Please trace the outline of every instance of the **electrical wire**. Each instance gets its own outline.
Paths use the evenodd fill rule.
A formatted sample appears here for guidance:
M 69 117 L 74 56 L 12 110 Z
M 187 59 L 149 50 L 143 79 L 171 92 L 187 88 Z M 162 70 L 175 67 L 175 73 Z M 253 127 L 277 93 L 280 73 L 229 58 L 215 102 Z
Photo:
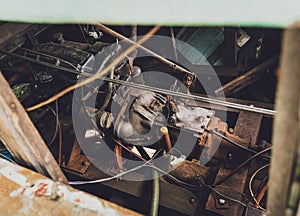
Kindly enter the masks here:
M 1 153 L 0 152 L 0 157 L 1 157 L 9 161 L 14 164 L 17 164 L 15 161 L 5 155 Z
M 59 121 L 58 120 L 59 135 L 59 141 L 58 156 L 58 165 L 59 165 L 63 164 L 61 163 L 62 157 L 62 147 L 63 143 L 62 138 L 62 129 Z M 58 112 L 57 115 L 58 117 Z
M 268 176 L 269 175 L 265 176 L 263 180 L 261 182 L 257 189 L 256 193 L 254 194 L 255 198 L 260 192 L 266 183 L 267 179 L 268 181 Z
M 40 103 L 30 107 L 25 110 L 30 111 L 32 111 L 51 103 L 59 98 L 72 91 L 78 88 L 94 81 L 99 78 L 103 76 L 114 67 L 119 63 L 129 54 L 133 51 L 141 44 L 148 40 L 154 34 L 160 29 L 160 26 L 154 26 L 149 32 L 133 45 L 131 46 L 127 49 L 111 62 L 108 66 L 98 73 L 80 82 L 70 86 L 46 100 Z
M 153 216 L 154 216 L 158 215 L 159 203 L 159 195 L 160 191 L 159 186 L 159 179 L 158 174 L 156 170 L 152 170 L 153 178 L 153 189 L 151 203 L 150 214 L 148 215 Z
M 56 111 L 53 110 L 51 106 L 47 105 L 50 110 L 56 118 L 56 126 L 54 134 L 51 140 L 48 145 L 49 148 L 53 143 L 55 140 L 57 136 L 57 131 L 59 136 L 59 140 L 58 157 L 58 162 L 59 166 L 61 164 L 62 154 L 62 130 L 59 119 L 58 101 L 59 100 L 56 100 L 55 103 L 55 107 Z
M 152 162 L 152 160 L 156 158 L 158 154 L 163 150 L 161 149 L 155 153 L 151 159 L 147 161 L 143 164 L 128 170 L 120 173 L 114 176 L 109 177 L 95 180 L 85 181 L 70 181 L 69 184 L 72 185 L 77 185 L 92 184 L 104 182 L 119 178 L 126 174 L 136 171 L 144 167 L 148 164 Z
M 212 130 L 205 129 L 206 131 L 216 135 L 225 140 L 231 144 L 246 151 L 247 151 L 252 154 L 256 154 L 259 153 L 253 150 L 243 146 L 239 144 L 220 133 L 215 130 L 210 129 Z M 258 156 L 264 157 L 269 159 L 271 158 L 270 156 L 266 156 L 266 155 L 261 154 Z
M 55 104 L 55 109 L 56 111 L 53 110 L 51 106 L 48 105 L 49 110 L 52 112 L 56 119 L 56 121 L 55 130 L 52 138 L 48 145 L 49 148 L 53 143 L 55 140 L 56 139 L 59 125 L 58 109 L 58 102 L 56 99 Z
M 268 165 L 265 165 L 256 170 L 250 178 L 248 186 L 249 186 L 249 191 L 252 198 L 253 196 L 253 199 L 256 205 L 256 208 L 258 208 L 264 211 L 266 211 L 266 209 L 264 209 L 264 208 L 260 206 L 260 204 L 254 195 L 254 193 L 252 189 L 252 183 L 256 175 L 262 170 L 270 166 L 270 164 L 266 164 Z
M 263 187 L 258 194 L 256 198 L 258 203 L 260 203 L 265 194 L 268 189 L 268 183 L 266 183 Z M 256 207 L 258 207 L 257 205 Z
M 85 33 L 80 23 L 79 26 L 79 27 L 84 40 L 85 40 L 86 43 L 90 44 L 90 43 L 87 38 L 86 39 Z
M 274 116 L 276 113 L 276 111 L 258 107 L 250 106 L 245 105 L 216 99 L 212 98 L 203 97 L 196 95 L 188 94 L 152 87 L 126 81 L 120 80 L 111 79 L 106 77 L 101 77 L 102 75 L 93 74 L 84 72 L 79 72 L 68 68 L 55 65 L 22 56 L 2 50 L 0 52 L 20 58 L 24 59 L 24 60 L 50 67 L 67 72 L 85 76 L 93 79 L 92 80 L 88 79 L 74 85 L 70 86 L 64 90 L 51 97 L 37 105 L 26 109 L 28 112 L 41 107 L 52 102 L 75 89 L 84 85 L 88 84 L 88 83 L 98 79 L 105 81 L 136 88 L 141 89 L 174 96 L 203 102 L 226 107 L 253 112 L 267 115 Z M 109 70 L 105 69 L 105 73 Z M 114 62 L 110 63 L 113 64 Z
M 260 155 L 266 152 L 271 150 L 272 147 L 268 147 L 270 148 L 267 148 L 259 152 L 254 155 L 253 155 L 249 158 L 243 162 L 234 169 L 226 176 L 221 179 L 217 182 L 216 181 L 215 185 L 219 185 L 221 184 L 227 180 L 233 175 L 241 169 L 250 162 L 254 159 L 256 158 Z
M 215 186 L 210 185 L 206 184 L 203 178 L 200 178 L 202 184 L 209 189 L 213 191 L 220 196 L 231 201 L 239 204 L 245 207 L 250 208 L 257 210 L 259 209 L 255 208 L 254 208 L 238 200 L 228 196 L 220 192 L 214 188 Z M 196 187 L 200 188 L 198 186 L 187 183 L 180 180 L 163 170 L 160 169 L 160 168 L 150 165 L 144 165 L 147 167 L 151 167 L 149 168 L 155 169 L 164 174 L 172 178 L 172 179 L 176 179 L 176 181 L 180 182 L 188 186 Z
M 219 185 L 226 181 L 233 175 L 250 162 L 254 159 L 258 157 L 259 155 L 271 150 L 271 147 L 268 148 L 263 150 L 252 156 L 246 160 L 238 166 L 230 173 L 226 176 L 221 179 L 216 183 L 212 186 L 214 187 Z M 177 184 L 187 188 L 187 189 L 192 190 L 205 190 L 203 189 L 205 188 L 194 185 L 186 183 L 177 179 L 170 175 L 167 175 L 167 173 L 165 173 L 168 178 Z M 120 142 L 112 138 L 114 142 L 121 146 L 125 150 L 139 159 L 145 162 L 147 162 L 145 159 L 133 152 L 125 146 Z M 160 171 L 161 173 L 161 170 L 157 170 Z
M 153 156 L 150 160 L 141 165 L 131 169 L 123 172 L 111 177 L 105 178 L 89 181 L 70 181 L 69 184 L 72 185 L 80 185 L 89 184 L 100 183 L 108 181 L 119 178 L 124 175 L 138 170 L 144 167 L 148 167 L 156 170 L 167 176 L 171 179 L 181 184 L 191 188 L 197 189 L 201 188 L 201 187 L 181 181 L 169 173 L 149 163 L 157 156 Z M 202 184 L 209 189 L 213 191 L 220 196 L 231 201 L 239 204 L 245 207 L 250 208 L 257 210 L 257 208 L 254 208 L 238 200 L 221 193 L 217 190 L 213 186 L 206 184 L 202 178 L 200 178 Z M 157 196 L 157 192 L 156 190 L 156 195 L 154 196 Z M 158 154 L 159 152 L 155 153 Z

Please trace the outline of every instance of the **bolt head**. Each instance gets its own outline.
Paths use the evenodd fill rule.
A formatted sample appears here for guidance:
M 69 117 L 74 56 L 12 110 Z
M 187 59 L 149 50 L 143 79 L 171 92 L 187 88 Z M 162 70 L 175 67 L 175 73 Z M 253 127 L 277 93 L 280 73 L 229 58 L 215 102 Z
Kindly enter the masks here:
M 219 200 L 219 204 L 222 205 L 224 205 L 226 202 L 226 200 L 221 198 Z

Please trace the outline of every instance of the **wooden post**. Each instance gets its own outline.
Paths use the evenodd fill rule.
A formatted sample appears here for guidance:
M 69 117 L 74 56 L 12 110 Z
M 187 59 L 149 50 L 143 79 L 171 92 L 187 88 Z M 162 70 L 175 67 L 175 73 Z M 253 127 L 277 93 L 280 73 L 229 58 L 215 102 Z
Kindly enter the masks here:
M 0 138 L 11 154 L 15 157 L 17 161 L 31 168 L 33 168 L 40 173 L 49 176 L 56 181 L 68 182 L 42 138 L 31 121 L 28 115 L 11 89 L 0 71 Z
M 282 216 L 287 215 L 288 202 L 291 191 L 291 185 L 293 180 L 293 176 L 297 167 L 295 166 L 297 154 L 297 150 L 299 147 L 299 118 L 298 114 L 299 110 L 300 74 L 299 70 L 300 66 L 300 45 L 299 41 L 300 37 L 300 25 L 298 24 L 285 30 L 284 34 L 279 79 L 276 98 L 276 110 L 278 111 L 275 117 L 272 142 L 273 146 L 270 173 L 269 190 L 268 195 L 267 208 L 271 216 Z

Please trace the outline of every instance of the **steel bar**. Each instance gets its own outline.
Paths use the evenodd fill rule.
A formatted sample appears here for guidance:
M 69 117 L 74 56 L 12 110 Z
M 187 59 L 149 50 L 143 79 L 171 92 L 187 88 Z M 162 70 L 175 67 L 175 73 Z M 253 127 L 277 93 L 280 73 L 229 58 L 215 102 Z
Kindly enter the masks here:
M 119 80 L 117 80 L 105 77 L 100 77 L 96 79 L 98 79 L 114 83 L 128 86 L 144 90 L 154 91 L 155 92 L 168 95 L 172 95 L 172 96 L 184 98 L 207 103 L 220 106 L 247 111 L 264 114 L 264 115 L 273 116 L 276 114 L 276 111 L 268 109 L 252 106 L 245 105 L 231 102 L 224 100 L 209 98 L 206 97 L 189 94 L 181 93 L 149 86 L 147 86 L 135 83 Z M 46 62 L 38 61 L 38 60 L 23 56 L 13 53 L 7 53 L 7 54 L 35 63 L 50 67 L 61 70 L 63 71 L 72 73 L 89 77 L 93 76 L 93 74 L 84 72 L 79 72 L 69 68 L 63 67 Z

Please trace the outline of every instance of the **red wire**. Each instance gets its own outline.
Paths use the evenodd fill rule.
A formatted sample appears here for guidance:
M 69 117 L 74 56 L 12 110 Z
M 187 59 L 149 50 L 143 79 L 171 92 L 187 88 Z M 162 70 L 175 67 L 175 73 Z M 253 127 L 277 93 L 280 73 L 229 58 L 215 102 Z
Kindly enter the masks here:
M 239 165 L 226 176 L 222 178 L 222 179 L 215 183 L 215 185 L 219 185 L 226 181 L 227 180 L 233 175 L 241 169 L 250 162 L 257 157 L 266 152 L 270 151 L 272 147 L 268 147 L 270 148 L 267 148 L 253 155 L 249 158 L 243 162 Z
M 261 155 L 262 154 L 271 150 L 272 147 L 269 147 L 253 155 L 235 168 L 233 171 L 223 178 L 213 185 L 219 185 L 226 181 L 227 180 L 233 175 L 237 172 L 254 159 Z M 145 162 L 147 162 L 147 160 L 146 160 L 130 150 L 119 141 L 112 138 L 114 142 L 121 146 L 121 147 L 127 151 L 131 154 L 132 154 L 139 159 Z M 179 185 L 188 189 L 195 190 L 204 190 L 208 189 L 206 187 L 192 188 L 180 183 L 181 182 L 177 182 L 173 179 L 168 176 L 166 176 L 168 179 L 174 182 Z

